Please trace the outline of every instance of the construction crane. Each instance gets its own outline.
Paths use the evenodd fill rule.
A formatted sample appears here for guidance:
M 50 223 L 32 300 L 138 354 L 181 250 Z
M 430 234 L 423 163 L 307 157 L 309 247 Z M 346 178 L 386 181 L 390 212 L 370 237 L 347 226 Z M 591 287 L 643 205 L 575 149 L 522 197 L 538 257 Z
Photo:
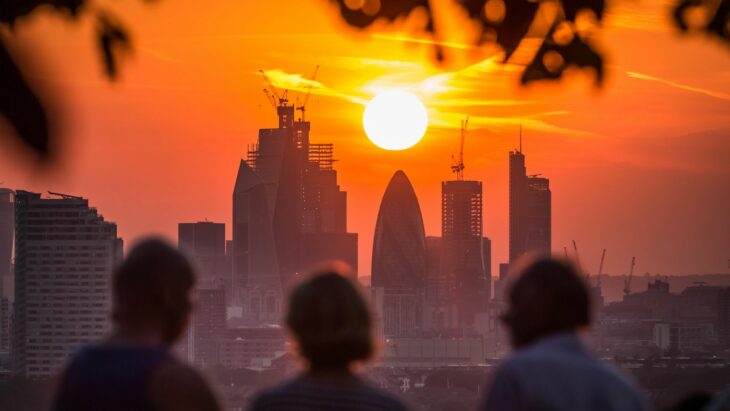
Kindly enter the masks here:
M 305 121 L 305 112 L 307 103 L 311 94 L 312 88 L 315 82 L 319 67 L 319 65 L 317 65 L 310 79 L 310 81 L 305 88 L 304 96 L 302 101 L 297 97 L 297 101 L 296 110 L 301 111 L 301 121 Z
M 283 94 L 279 94 L 276 88 L 270 79 L 263 70 L 260 69 L 259 72 L 262 76 L 267 86 L 264 90 L 268 97 L 270 101 L 274 101 L 274 106 L 286 106 L 288 102 L 288 90 L 284 90 Z
M 461 182 L 464 178 L 463 172 L 465 168 L 464 161 L 464 145 L 465 139 L 467 132 L 469 118 L 467 115 L 466 119 L 461 121 L 461 133 L 460 150 L 459 154 L 458 161 L 452 156 L 452 164 L 451 169 L 456 175 L 456 179 Z
M 628 276 L 625 280 L 624 285 L 624 294 L 625 296 L 630 294 L 631 292 L 631 282 L 635 266 L 635 260 L 636 260 L 635 256 L 633 257 L 632 257 L 630 269 Z
M 606 249 L 604 248 L 602 252 L 601 258 L 599 266 L 597 273 L 597 278 L 596 283 L 598 288 L 601 288 L 602 284 L 601 281 L 601 277 L 602 277 L 605 258 L 606 253 Z
M 577 245 L 575 240 L 572 240 L 572 242 L 575 254 L 576 264 L 579 270 L 581 269 L 581 267 L 578 250 Z

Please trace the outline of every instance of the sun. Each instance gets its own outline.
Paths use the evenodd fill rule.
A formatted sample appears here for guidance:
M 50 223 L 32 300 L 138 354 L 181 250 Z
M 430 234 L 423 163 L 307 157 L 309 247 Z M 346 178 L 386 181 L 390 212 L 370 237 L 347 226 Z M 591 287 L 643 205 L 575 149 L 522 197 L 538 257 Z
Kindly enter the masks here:
M 371 141 L 379 147 L 388 150 L 402 150 L 412 147 L 421 140 L 428 126 L 428 115 L 425 107 L 418 97 L 411 93 L 399 90 L 393 90 L 380 93 L 373 98 L 366 106 L 363 116 L 363 126 L 366 134 Z

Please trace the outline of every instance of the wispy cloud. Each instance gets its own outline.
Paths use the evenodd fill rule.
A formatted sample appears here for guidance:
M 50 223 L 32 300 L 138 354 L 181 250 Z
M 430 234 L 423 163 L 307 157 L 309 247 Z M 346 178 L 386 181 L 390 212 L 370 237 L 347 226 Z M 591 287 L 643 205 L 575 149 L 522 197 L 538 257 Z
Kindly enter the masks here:
M 475 46 L 468 44 L 455 42 L 439 41 L 431 39 L 400 35 L 372 34 L 372 37 L 376 39 L 387 40 L 409 43 L 432 45 L 436 45 L 448 48 L 467 50 L 473 49 Z
M 340 98 L 348 101 L 360 104 L 365 104 L 366 100 L 334 89 L 326 86 L 318 81 L 305 78 L 302 74 L 294 73 L 288 73 L 279 69 L 264 70 L 264 72 L 274 86 L 280 89 L 301 92 L 306 92 L 311 86 L 311 94 L 316 95 Z
M 596 137 L 596 134 L 588 131 L 562 127 L 551 123 L 545 120 L 544 117 L 548 117 L 572 114 L 568 111 L 554 111 L 550 112 L 538 113 L 521 116 L 499 117 L 472 115 L 469 116 L 469 121 L 471 126 L 476 129 L 481 128 L 496 132 L 502 132 L 512 130 L 516 130 L 520 125 L 525 129 L 548 133 L 566 135 L 578 137 Z M 456 129 L 460 127 L 460 122 L 465 116 L 461 113 L 441 113 L 435 113 L 431 120 L 432 126 L 447 129 Z
M 730 94 L 728 93 L 692 86 L 653 76 L 647 74 L 630 71 L 626 71 L 627 76 L 630 78 L 638 79 L 656 82 L 672 87 L 683 90 L 701 94 L 716 98 L 730 101 Z

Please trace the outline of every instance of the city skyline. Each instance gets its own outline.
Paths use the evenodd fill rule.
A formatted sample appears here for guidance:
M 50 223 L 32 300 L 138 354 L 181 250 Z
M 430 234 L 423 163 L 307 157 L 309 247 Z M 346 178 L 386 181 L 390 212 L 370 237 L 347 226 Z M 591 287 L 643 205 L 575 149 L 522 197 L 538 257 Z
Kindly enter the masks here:
M 120 235 L 131 242 L 147 234 L 160 234 L 174 241 L 178 222 L 207 219 L 231 224 L 230 189 L 236 178 L 235 167 L 257 136 L 257 130 L 277 121 L 263 94 L 259 69 L 268 70 L 277 85 L 301 90 L 301 79 L 309 78 L 317 62 L 321 67 L 307 114 L 319 139 L 336 144 L 340 184 L 349 194 L 349 229 L 364 238 L 372 238 L 378 206 L 370 204 L 397 168 L 407 171 L 421 202 L 427 236 L 440 233 L 439 181 L 449 177 L 450 155 L 458 150 L 458 123 L 465 113 L 473 119 L 466 155 L 472 177 L 485 182 L 485 234 L 493 240 L 494 262 L 507 260 L 508 243 L 506 152 L 517 148 L 519 123 L 524 126 L 524 150 L 530 157 L 530 167 L 550 176 L 553 194 L 553 252 L 577 240 L 588 269 L 596 271 L 602 248 L 607 248 L 606 273 L 626 273 L 632 256 L 637 255 L 637 272 L 672 274 L 727 271 L 730 194 L 716 188 L 730 186 L 728 125 L 727 56 L 705 38 L 678 38 L 664 18 L 663 2 L 610 7 L 601 35 L 614 40 L 607 47 L 606 85 L 596 93 L 579 76 L 560 86 L 517 87 L 522 62 L 501 66 L 497 59 L 468 58 L 473 49 L 463 51 L 464 63 L 441 67 L 429 63 L 430 45 L 420 45 L 401 33 L 359 35 L 342 29 L 325 5 L 309 1 L 290 8 L 286 2 L 277 7 L 222 2 L 214 6 L 216 18 L 200 17 L 191 1 L 152 7 L 132 6 L 120 12 L 131 19 L 140 51 L 125 69 L 121 83 L 110 85 L 102 80 L 85 31 L 69 29 L 61 22 L 42 18 L 18 27 L 18 36 L 41 47 L 51 55 L 63 53 L 66 57 L 38 73 L 68 99 L 68 144 L 57 170 L 39 173 L 12 149 L 0 153 L 0 179 L 5 185 L 41 192 L 52 189 L 91 197 L 120 227 Z M 361 128 L 362 103 L 378 91 L 397 86 L 415 91 L 423 98 L 432 122 L 422 142 L 405 152 L 386 152 L 371 145 Z M 680 63 L 689 54 L 703 61 L 700 74 Z M 371 255 L 369 241 L 359 241 L 359 255 Z M 368 259 L 359 260 L 361 275 L 370 272 Z M 134 198 L 139 207 L 127 208 L 124 199 Z M 198 21 L 194 30 L 176 21 Z M 275 16 L 281 27 L 264 24 Z M 602 208 L 599 219 L 591 210 Z

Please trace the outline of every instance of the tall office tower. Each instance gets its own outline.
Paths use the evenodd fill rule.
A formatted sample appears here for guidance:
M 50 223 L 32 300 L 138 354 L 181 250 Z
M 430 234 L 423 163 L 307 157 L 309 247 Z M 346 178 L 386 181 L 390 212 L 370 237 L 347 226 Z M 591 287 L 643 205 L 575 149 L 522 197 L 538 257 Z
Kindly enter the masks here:
M 392 177 L 383 196 L 377 218 L 373 246 L 371 288 L 382 290 L 382 323 L 383 335 L 394 336 L 417 335 L 422 329 L 423 311 L 426 283 L 426 243 L 424 226 L 419 204 L 414 190 L 405 173 L 399 170 Z
M 221 341 L 227 332 L 226 315 L 226 300 L 225 289 L 221 288 L 209 289 L 202 288 L 196 290 L 196 306 L 192 316 L 190 330 L 192 345 L 192 359 L 194 363 L 202 367 L 209 367 L 220 365 L 219 353 Z
M 547 255 L 551 253 L 551 192 L 549 186 L 549 179 L 536 176 L 527 176 L 527 211 L 526 215 L 527 227 L 527 235 L 525 241 L 527 251 L 536 252 L 540 254 Z
M 227 264 L 226 254 L 225 223 L 198 222 L 196 223 L 179 223 L 178 228 L 178 247 L 191 258 L 197 269 L 199 282 L 202 287 L 209 288 L 224 287 L 230 289 L 230 270 Z
M 487 312 L 490 283 L 486 275 L 483 253 L 482 196 L 482 185 L 480 181 L 455 180 L 442 182 L 442 251 L 441 272 L 449 281 L 448 299 L 456 306 L 456 323 L 451 326 L 461 327 L 473 325 L 476 315 Z
M 105 220 L 84 198 L 52 193 L 55 198 L 43 198 L 37 193 L 18 191 L 15 198 L 16 231 L 15 300 L 11 353 L 16 372 L 25 378 L 39 378 L 51 376 L 65 364 L 68 356 L 82 345 L 102 338 L 110 329 L 109 313 L 111 306 L 111 272 L 114 264 L 122 258 L 122 240 L 118 238 L 116 225 Z
M 282 286 L 287 286 L 295 276 L 325 260 L 343 260 L 356 270 L 357 264 L 357 235 L 346 231 L 346 194 L 338 187 L 331 144 L 309 144 L 310 122 L 294 119 L 295 107 L 282 99 L 276 108 L 279 120 L 278 128 L 260 129 L 257 144 L 250 146 L 246 160 L 241 162 L 233 195 L 233 228 L 232 259 L 234 288 L 239 292 L 238 301 L 254 323 L 280 320 Z
M 0 353 L 8 353 L 10 344 L 10 323 L 13 289 L 11 280 L 12 270 L 12 262 L 13 242 L 15 218 L 14 213 L 14 193 L 11 189 L 0 188 Z
M 11 189 L 0 188 L 0 292 L 2 285 L 2 279 L 7 276 L 11 275 L 11 269 L 13 246 L 13 240 L 15 219 L 14 212 L 14 193 Z
M 509 152 L 509 214 L 509 262 L 512 263 L 526 253 L 535 252 L 542 254 L 549 254 L 551 250 L 551 193 L 549 187 L 549 180 L 538 175 L 527 176 L 525 164 L 525 157 L 521 149 Z

